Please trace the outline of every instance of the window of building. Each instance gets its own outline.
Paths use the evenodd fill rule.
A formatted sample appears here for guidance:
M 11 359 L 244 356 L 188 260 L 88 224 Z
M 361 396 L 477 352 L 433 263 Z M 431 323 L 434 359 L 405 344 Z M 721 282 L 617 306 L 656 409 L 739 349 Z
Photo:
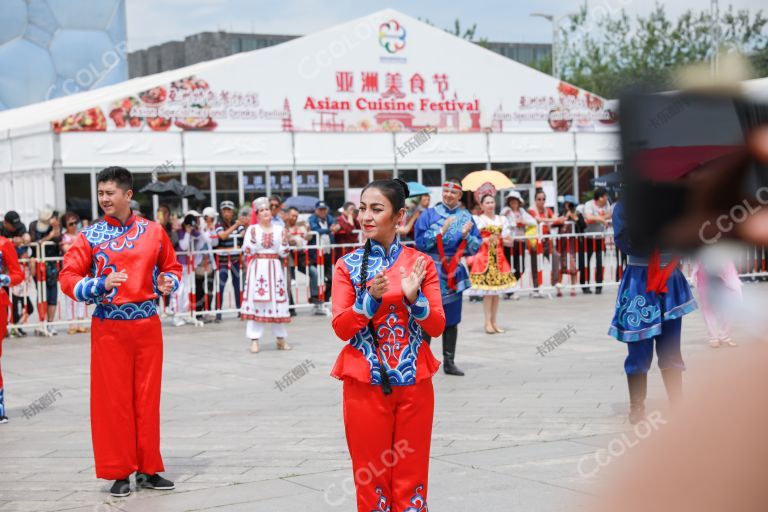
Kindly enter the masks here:
M 366 170 L 348 170 L 349 181 L 349 185 L 350 189 L 355 188 L 363 188 L 368 184 L 370 180 L 369 176 L 369 172 L 366 168 Z
M 283 171 L 270 171 L 270 186 L 271 194 L 277 194 L 285 198 L 291 196 L 293 188 L 292 185 L 292 176 L 290 170 L 285 170 Z
M 64 179 L 66 203 L 66 210 L 76 213 L 80 218 L 91 219 L 93 203 L 92 204 L 90 174 L 65 174 Z
M 527 187 L 531 186 L 531 170 L 530 163 L 499 163 L 497 164 L 493 164 L 493 169 L 501 172 L 510 178 L 516 186 L 517 185 Z
M 247 171 L 243 173 L 243 188 L 246 204 L 250 204 L 255 198 L 265 196 L 267 188 L 266 175 L 266 171 Z M 220 196 L 219 201 L 223 200 Z
M 553 181 L 553 168 L 550 166 L 546 167 L 535 167 L 535 177 L 536 181 Z
M 573 167 L 557 167 L 557 179 L 558 195 L 575 195 L 573 179 Z
M 302 170 L 297 172 L 297 195 L 316 197 L 319 198 L 319 189 L 318 170 Z M 289 191 L 285 197 L 292 195 Z
M 329 204 L 330 208 L 334 211 L 341 207 L 346 200 L 346 196 L 344 186 L 344 174 L 343 170 L 324 170 L 322 173 L 324 197 L 324 201 Z
M 194 197 L 188 198 L 188 207 L 195 210 L 200 213 L 205 207 L 212 206 L 211 193 L 211 186 L 210 173 L 206 171 L 204 172 L 187 172 L 187 184 L 196 188 L 202 193 L 204 197 L 200 199 Z
M 374 170 L 374 180 L 391 180 L 393 177 L 393 171 L 391 170 Z
M 398 169 L 398 175 L 399 179 L 408 182 L 413 182 L 418 181 L 418 173 L 417 169 Z
M 235 205 L 240 206 L 239 201 L 238 174 L 236 171 L 217 171 L 215 174 L 215 182 L 217 201 L 219 204 L 224 200 L 232 201 Z M 218 205 L 214 205 L 217 209 L 218 209 Z
M 441 169 L 422 169 L 422 185 L 429 187 L 438 187 L 442 186 L 442 176 Z
M 593 192 L 593 187 L 590 181 L 594 179 L 594 166 L 584 166 L 578 168 L 578 188 L 580 197 L 579 198 L 580 202 L 583 203 L 592 198 Z
M 152 200 L 153 196 L 147 193 L 139 193 L 138 191 L 153 181 L 151 173 L 145 172 L 133 172 L 132 174 L 133 182 L 134 198 L 139 204 L 141 213 L 147 218 L 154 219 L 153 204 Z M 160 201 L 162 202 L 163 198 L 161 196 Z

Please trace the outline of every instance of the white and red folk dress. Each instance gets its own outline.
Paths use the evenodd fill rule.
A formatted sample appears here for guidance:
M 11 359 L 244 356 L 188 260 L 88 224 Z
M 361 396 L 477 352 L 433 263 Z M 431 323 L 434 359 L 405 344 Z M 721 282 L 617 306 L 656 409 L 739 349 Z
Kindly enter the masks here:
M 267 231 L 258 224 L 253 224 L 247 229 L 242 247 L 246 269 L 246 277 L 241 310 L 241 319 L 248 320 L 247 335 L 250 339 L 259 339 L 265 323 L 274 324 L 274 334 L 280 338 L 285 337 L 285 324 L 290 322 L 289 301 L 283 259 L 287 256 L 289 247 L 283 235 L 284 228 L 277 224 L 271 224 L 271 231 Z

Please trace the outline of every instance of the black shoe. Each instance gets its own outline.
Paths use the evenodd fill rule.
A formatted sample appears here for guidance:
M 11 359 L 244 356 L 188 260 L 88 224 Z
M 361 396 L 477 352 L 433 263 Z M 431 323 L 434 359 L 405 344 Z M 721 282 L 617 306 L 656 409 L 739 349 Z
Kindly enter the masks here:
M 171 490 L 175 489 L 175 484 L 172 482 L 162 477 L 158 474 L 148 475 L 141 473 L 137 473 L 136 477 L 137 479 L 137 487 L 138 487 L 156 490 Z
M 3 424 L 8 422 L 8 417 L 3 415 L 4 416 L 0 416 L 0 424 Z
M 290 309 L 290 316 L 293 317 L 297 316 L 297 313 L 295 309 Z
M 464 376 L 466 374 L 461 370 L 454 364 L 452 355 L 444 354 L 444 358 L 443 363 L 444 373 L 448 375 L 460 376 Z
M 26 337 L 27 335 L 27 334 L 23 329 L 19 328 L 16 329 L 16 330 L 19 336 L 22 337 Z
M 113 497 L 125 497 L 129 496 L 131 492 L 130 487 L 130 482 L 128 478 L 124 479 L 115 481 L 111 488 L 110 493 Z
M 592 294 L 592 293 L 591 289 L 587 288 L 583 288 L 582 290 L 584 294 Z
M 596 288 L 595 293 L 595 294 L 599 294 L 598 295 L 602 293 L 602 288 L 598 288 L 600 287 Z

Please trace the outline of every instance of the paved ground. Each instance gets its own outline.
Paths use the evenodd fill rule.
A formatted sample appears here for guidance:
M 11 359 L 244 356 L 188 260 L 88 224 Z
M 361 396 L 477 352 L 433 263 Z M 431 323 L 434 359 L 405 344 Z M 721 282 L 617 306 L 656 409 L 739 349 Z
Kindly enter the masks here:
M 176 492 L 141 491 L 122 501 L 109 498 L 107 482 L 95 480 L 89 431 L 88 392 L 89 339 L 86 335 L 6 340 L 2 356 L 10 423 L 0 426 L 0 510 L 51 511 L 268 511 L 297 510 L 354 511 L 350 464 L 343 435 L 340 383 L 327 375 L 342 344 L 332 335 L 329 319 L 302 314 L 289 328 L 294 352 L 276 352 L 270 342 L 259 355 L 248 354 L 243 325 L 233 320 L 205 327 L 167 327 L 162 409 L 162 445 L 168 476 L 178 482 Z M 466 303 L 457 358 L 467 377 L 435 376 L 436 410 L 432 451 L 429 503 L 431 511 L 557 511 L 578 508 L 605 470 L 594 462 L 593 454 L 630 429 L 625 420 L 627 392 L 621 366 L 625 347 L 605 336 L 615 291 L 599 296 L 501 303 L 505 335 L 486 336 L 481 330 L 482 305 Z M 706 346 L 702 319 L 697 312 L 684 323 L 684 349 L 691 374 L 700 358 L 719 357 Z M 570 323 L 577 333 L 547 356 L 538 355 L 536 347 Z M 62 393 L 53 406 L 26 420 L 22 410 L 55 387 Z M 309 373 L 281 392 L 274 383 L 306 359 L 314 364 Z M 663 408 L 664 400 L 658 371 L 653 370 L 649 402 Z M 764 293 L 768 287 L 752 286 Z

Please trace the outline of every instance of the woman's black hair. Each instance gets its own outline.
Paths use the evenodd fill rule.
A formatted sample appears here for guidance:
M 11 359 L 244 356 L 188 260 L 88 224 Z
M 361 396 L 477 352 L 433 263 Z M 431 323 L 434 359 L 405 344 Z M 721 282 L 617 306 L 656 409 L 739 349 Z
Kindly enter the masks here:
M 391 180 L 375 180 L 364 187 L 361 192 L 361 196 L 368 188 L 375 188 L 381 191 L 384 196 L 388 199 L 392 206 L 395 213 L 405 207 L 405 200 L 410 194 L 409 188 L 406 182 L 400 179 L 395 179 Z
M 375 180 L 364 187 L 361 192 L 361 196 L 369 188 L 375 188 L 381 191 L 393 207 L 393 212 L 398 212 L 405 207 L 405 200 L 410 194 L 408 185 L 402 180 L 398 179 L 392 180 Z M 379 372 L 382 384 L 382 389 L 385 395 L 391 394 L 392 390 L 391 383 L 383 363 L 378 353 L 379 344 L 375 334 L 375 330 L 372 321 L 369 321 L 368 326 L 379 362 Z M 371 251 L 371 241 L 367 238 L 363 251 L 363 256 L 361 266 L 359 287 L 361 292 L 365 292 L 367 281 L 369 256 Z

